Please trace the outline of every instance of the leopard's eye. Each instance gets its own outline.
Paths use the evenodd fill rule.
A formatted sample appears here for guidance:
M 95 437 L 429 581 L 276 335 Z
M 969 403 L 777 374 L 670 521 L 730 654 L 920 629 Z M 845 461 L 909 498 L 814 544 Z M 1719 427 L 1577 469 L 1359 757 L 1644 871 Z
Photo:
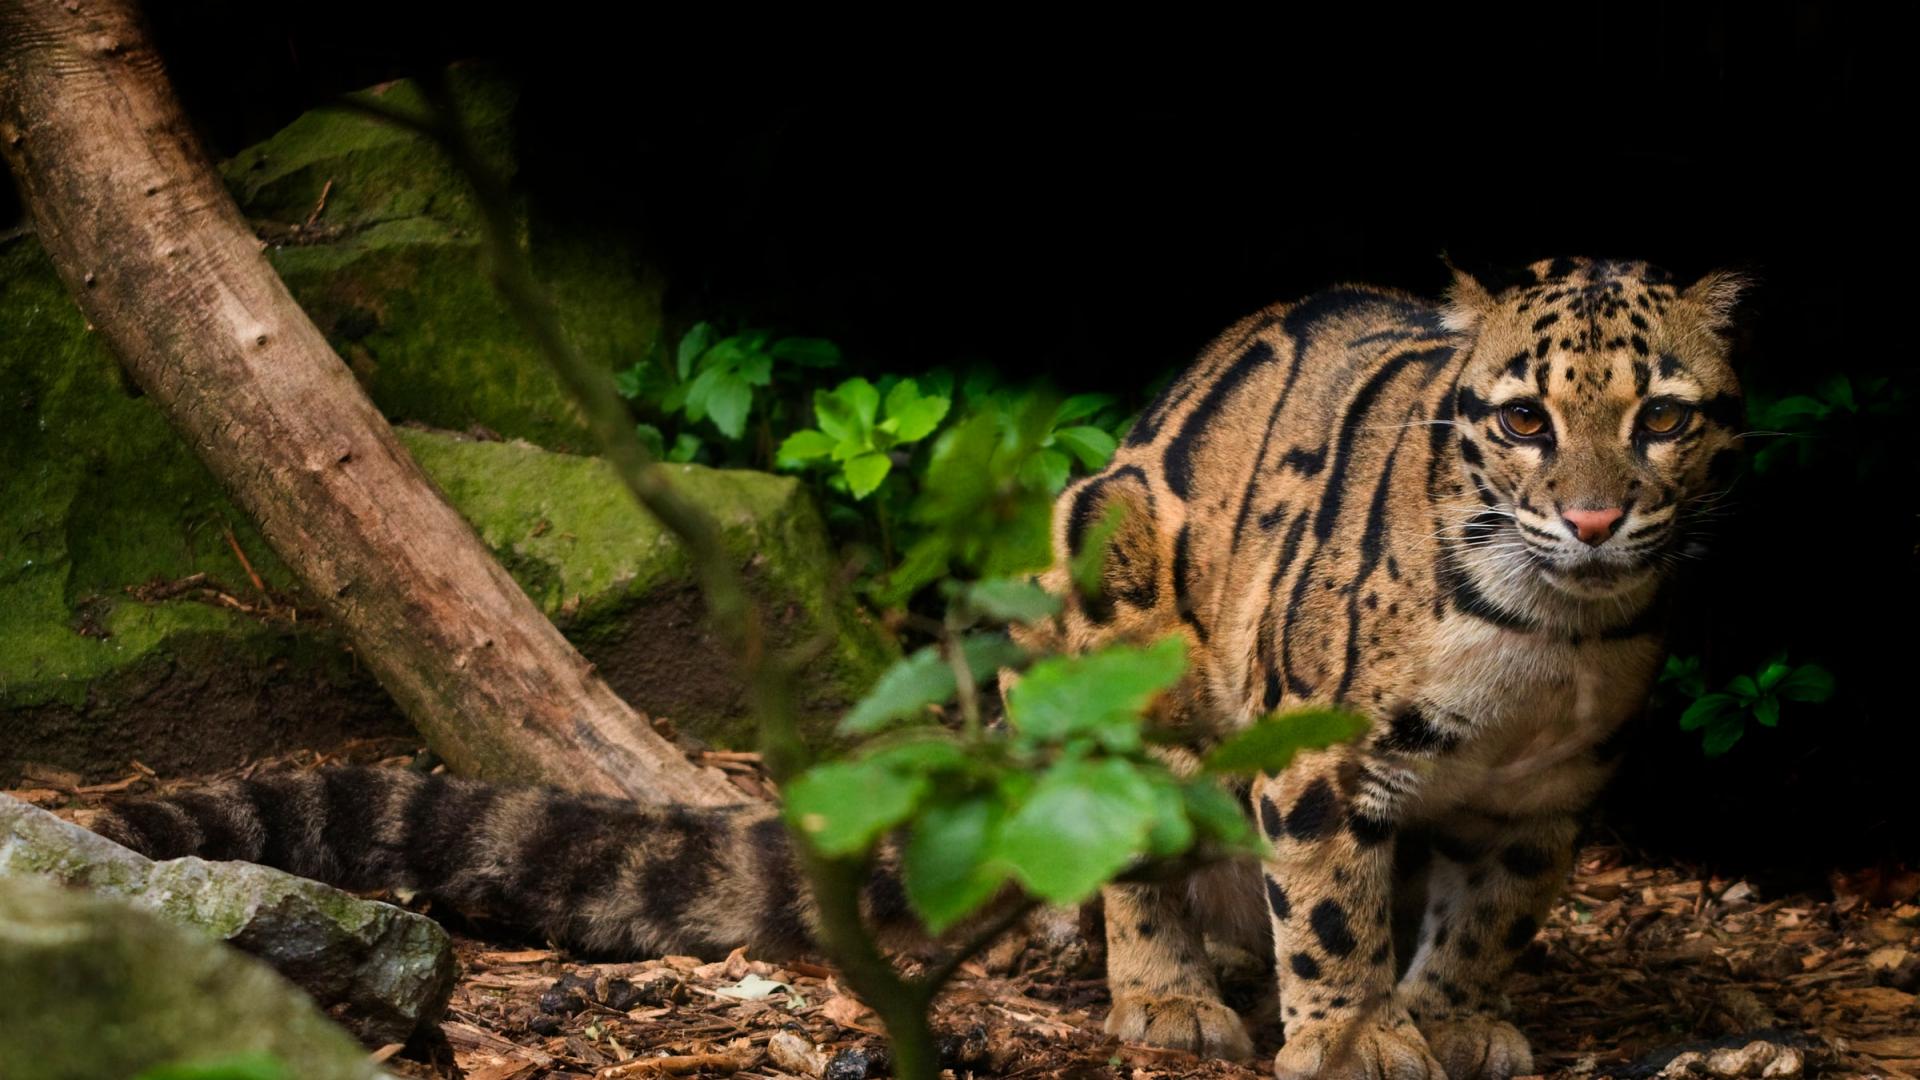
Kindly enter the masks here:
M 1524 439 L 1541 437 L 1548 432 L 1548 420 L 1544 409 L 1535 404 L 1515 402 L 1502 406 L 1499 411 L 1501 425 L 1509 435 Z
M 1654 400 L 1643 406 L 1638 419 L 1638 426 L 1644 432 L 1655 435 L 1671 435 L 1683 430 L 1692 413 L 1688 406 L 1669 400 Z

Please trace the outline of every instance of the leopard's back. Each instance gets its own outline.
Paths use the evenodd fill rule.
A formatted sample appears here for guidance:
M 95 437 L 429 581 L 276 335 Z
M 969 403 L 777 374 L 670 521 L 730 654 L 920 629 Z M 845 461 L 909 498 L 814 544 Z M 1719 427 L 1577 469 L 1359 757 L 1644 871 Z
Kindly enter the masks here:
M 1435 432 L 1445 433 L 1457 350 L 1436 306 L 1394 291 L 1347 285 L 1260 312 L 1223 333 L 1141 416 L 1107 468 L 1064 493 L 1056 515 L 1056 550 L 1069 559 L 1097 535 L 1098 522 L 1117 504 L 1125 515 L 1106 552 L 1101 598 L 1070 601 L 1065 628 L 1071 647 L 1178 632 L 1188 639 L 1194 681 L 1181 705 L 1205 710 L 1212 725 L 1232 725 L 1288 704 L 1315 701 L 1381 704 L 1404 692 L 1441 609 L 1434 534 L 1441 529 L 1428 488 L 1451 479 L 1434 476 Z M 1063 568 L 1051 580 L 1064 587 Z

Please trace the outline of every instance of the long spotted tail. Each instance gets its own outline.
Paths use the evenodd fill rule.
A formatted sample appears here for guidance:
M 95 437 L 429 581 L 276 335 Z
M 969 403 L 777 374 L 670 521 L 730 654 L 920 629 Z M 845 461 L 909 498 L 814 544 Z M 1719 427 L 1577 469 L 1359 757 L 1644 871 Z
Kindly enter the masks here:
M 707 808 L 640 806 L 615 799 L 542 789 L 499 788 L 480 782 L 380 768 L 342 768 L 224 783 L 184 794 L 119 803 L 100 813 L 93 830 L 155 859 L 185 856 L 256 862 L 350 889 L 407 889 L 461 911 L 489 914 L 573 948 L 618 955 L 719 954 L 742 945 L 770 955 L 805 949 L 815 924 L 815 910 L 776 809 L 760 805 Z M 868 890 L 869 914 L 887 920 L 899 885 L 884 871 Z

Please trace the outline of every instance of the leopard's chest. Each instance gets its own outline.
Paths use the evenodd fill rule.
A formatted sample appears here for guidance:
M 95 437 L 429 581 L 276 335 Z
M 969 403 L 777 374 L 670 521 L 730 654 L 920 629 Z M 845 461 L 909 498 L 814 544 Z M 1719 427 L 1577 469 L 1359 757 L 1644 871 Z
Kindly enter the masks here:
M 1641 710 L 1659 659 L 1659 644 L 1651 637 L 1582 640 L 1534 631 L 1516 631 L 1464 618 L 1440 625 L 1428 644 L 1421 680 L 1410 693 L 1430 715 L 1443 716 L 1461 736 L 1452 750 L 1434 758 L 1415 808 L 1416 816 L 1439 815 L 1465 807 L 1492 814 L 1519 815 L 1569 810 L 1589 800 L 1605 777 L 1593 749 Z

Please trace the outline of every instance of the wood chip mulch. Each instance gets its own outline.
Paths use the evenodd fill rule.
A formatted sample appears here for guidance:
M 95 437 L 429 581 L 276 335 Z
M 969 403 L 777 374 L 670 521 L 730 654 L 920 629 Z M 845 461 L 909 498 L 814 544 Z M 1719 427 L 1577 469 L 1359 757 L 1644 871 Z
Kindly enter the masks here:
M 1513 1019 L 1532 1040 L 1541 1075 L 1549 1077 L 1757 1076 L 1920 1077 L 1920 872 L 1881 869 L 1834 877 L 1832 895 L 1762 895 L 1749 882 L 1702 875 L 1677 866 L 1635 864 L 1618 846 L 1594 845 L 1581 851 L 1572 885 L 1510 985 Z M 888 1075 L 884 1032 L 818 959 L 773 961 L 738 952 L 718 962 L 678 956 L 628 963 L 589 963 L 558 950 L 479 940 L 457 930 L 454 942 L 464 971 L 437 1039 L 382 1051 L 387 1067 L 402 1075 L 477 1080 L 620 1080 L 671 1076 L 804 1077 L 849 1080 Z M 935 1022 L 950 1075 L 1034 1078 L 1266 1077 L 1279 1032 L 1255 1028 L 1262 1058 L 1244 1066 L 1115 1042 L 1100 1031 L 1107 1004 L 1096 944 L 1062 952 L 1055 933 L 1008 939 L 966 967 L 937 1007 Z M 11 794 L 67 813 L 118 793 L 191 786 L 138 768 L 122 781 L 88 785 L 41 771 Z M 332 755 L 302 754 L 244 770 L 315 766 L 327 761 L 407 760 L 392 747 L 360 744 Z

